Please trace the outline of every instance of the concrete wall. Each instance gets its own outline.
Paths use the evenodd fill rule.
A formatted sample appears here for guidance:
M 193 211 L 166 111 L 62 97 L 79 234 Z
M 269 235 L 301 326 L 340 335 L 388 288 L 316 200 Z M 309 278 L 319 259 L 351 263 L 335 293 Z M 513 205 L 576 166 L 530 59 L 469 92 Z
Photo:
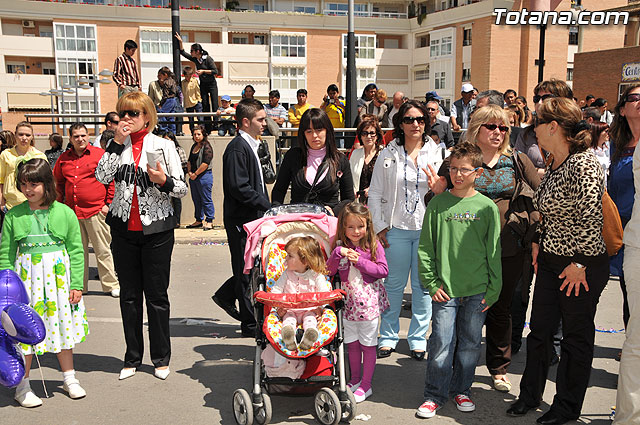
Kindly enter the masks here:
M 214 159 L 212 168 L 213 176 L 213 187 L 212 191 L 215 210 L 215 216 L 214 225 L 223 226 L 223 204 L 222 181 L 222 156 L 227 145 L 233 139 L 230 137 L 211 137 L 209 140 L 214 150 Z M 194 209 L 189 186 L 189 192 L 182 200 L 182 207 L 181 224 L 186 225 L 191 224 L 194 220 Z M 274 168 L 275 170 L 275 138 L 271 136 L 262 137 L 268 143 Z M 48 137 L 36 137 L 35 147 L 42 151 L 49 149 Z M 193 142 L 190 137 L 178 137 L 178 141 L 187 154 Z M 269 196 L 273 185 L 268 185 Z M 65 139 L 65 147 L 67 142 Z

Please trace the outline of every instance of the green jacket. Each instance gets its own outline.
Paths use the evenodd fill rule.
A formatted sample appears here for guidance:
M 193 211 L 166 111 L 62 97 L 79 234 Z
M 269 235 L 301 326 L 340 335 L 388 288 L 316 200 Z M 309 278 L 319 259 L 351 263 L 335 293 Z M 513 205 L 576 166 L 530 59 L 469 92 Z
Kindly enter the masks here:
M 54 201 L 49 208 L 49 230 L 52 235 L 64 241 L 70 260 L 70 289 L 83 290 L 84 268 L 84 251 L 78 219 L 73 211 L 64 204 Z M 32 226 L 31 210 L 27 200 L 8 211 L 5 217 L 2 232 L 2 239 L 0 245 L 0 269 L 14 269 L 18 248 L 18 242 L 28 236 Z

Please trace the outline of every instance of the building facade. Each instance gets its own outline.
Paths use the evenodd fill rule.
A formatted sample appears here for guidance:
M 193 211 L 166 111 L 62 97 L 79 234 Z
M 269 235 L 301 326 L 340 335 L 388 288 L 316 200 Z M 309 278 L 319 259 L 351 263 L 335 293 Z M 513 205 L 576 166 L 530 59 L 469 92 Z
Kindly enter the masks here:
M 81 77 L 91 78 L 104 69 L 112 69 L 115 58 L 122 53 L 124 41 L 132 38 L 140 45 L 136 55 L 145 92 L 161 66 L 172 64 L 172 38 L 168 0 L 90 0 L 62 3 L 28 0 L 14 0 L 0 4 L 0 100 L 5 128 L 10 128 L 28 112 L 49 112 L 52 104 L 57 112 L 107 112 L 114 108 L 117 98 L 116 84 L 100 84 L 95 88 L 79 84 Z M 382 0 L 378 2 L 356 2 L 356 60 L 358 93 L 372 81 L 389 93 L 401 91 L 411 98 L 424 99 L 425 92 L 435 90 L 449 104 L 458 98 L 461 85 L 469 81 L 480 90 L 512 88 L 530 99 L 537 80 L 539 29 L 534 26 L 495 25 L 495 8 L 518 10 L 529 5 L 529 0 L 430 0 L 417 3 L 400 0 Z M 218 81 L 219 95 L 228 94 L 237 102 L 244 86 L 250 84 L 255 87 L 257 99 L 266 100 L 270 89 L 279 89 L 284 104 L 295 102 L 297 88 L 307 88 L 311 104 L 319 106 L 329 84 L 337 84 L 345 95 L 347 3 L 341 0 L 181 0 L 181 37 L 186 44 L 199 42 L 216 61 L 220 74 Z M 599 50 L 624 45 L 625 32 L 622 25 L 602 27 L 549 26 L 546 33 L 546 62 L 544 76 L 572 80 L 574 53 Z M 583 8 L 595 10 L 627 4 L 627 0 L 581 0 Z M 66 86 L 69 93 L 53 98 L 39 94 Z M 557 10 L 570 10 L 571 0 L 562 0 Z M 47 132 L 46 126 L 37 131 Z

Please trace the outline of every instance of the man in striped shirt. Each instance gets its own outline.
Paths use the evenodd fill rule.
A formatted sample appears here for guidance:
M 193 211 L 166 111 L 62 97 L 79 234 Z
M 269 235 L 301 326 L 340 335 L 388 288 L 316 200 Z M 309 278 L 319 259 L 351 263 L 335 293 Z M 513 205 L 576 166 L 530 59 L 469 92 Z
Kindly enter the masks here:
M 116 58 L 114 65 L 113 78 L 118 87 L 118 98 L 127 93 L 141 90 L 141 85 L 136 63 L 133 57 L 138 47 L 137 43 L 132 40 L 127 40 L 124 45 L 124 53 Z

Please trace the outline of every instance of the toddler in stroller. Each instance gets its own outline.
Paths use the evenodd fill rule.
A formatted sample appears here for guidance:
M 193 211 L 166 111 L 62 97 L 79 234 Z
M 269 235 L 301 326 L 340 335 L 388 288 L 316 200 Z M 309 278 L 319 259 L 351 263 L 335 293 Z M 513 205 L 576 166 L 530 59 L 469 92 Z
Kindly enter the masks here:
M 269 394 L 314 394 L 314 409 L 316 417 L 322 424 L 336 424 L 341 420 L 348 421 L 355 416 L 356 402 L 346 382 L 342 328 L 342 315 L 344 292 L 338 286 L 333 290 L 326 276 L 325 263 L 336 230 L 337 220 L 316 206 L 279 206 L 267 212 L 263 218 L 244 224 L 248 235 L 245 255 L 245 273 L 249 273 L 257 325 L 252 393 L 240 388 L 234 392 L 233 405 L 236 422 L 243 425 L 252 423 L 267 424 L 271 416 L 271 403 Z M 295 286 L 301 286 L 303 290 L 295 290 Z M 298 324 L 302 320 L 302 330 Z

